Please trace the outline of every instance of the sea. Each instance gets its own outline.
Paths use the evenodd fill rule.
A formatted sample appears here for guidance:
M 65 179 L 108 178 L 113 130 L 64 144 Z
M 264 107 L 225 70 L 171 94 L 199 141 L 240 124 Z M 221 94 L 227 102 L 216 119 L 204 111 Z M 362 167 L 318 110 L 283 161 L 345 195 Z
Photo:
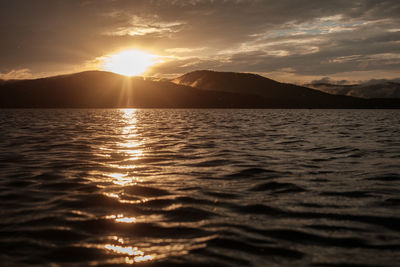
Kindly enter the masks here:
M 400 110 L 354 110 L 206 109 L 0 109 L 0 266 L 283 266 L 319 266 L 323 267 L 350 266 L 400 266 Z

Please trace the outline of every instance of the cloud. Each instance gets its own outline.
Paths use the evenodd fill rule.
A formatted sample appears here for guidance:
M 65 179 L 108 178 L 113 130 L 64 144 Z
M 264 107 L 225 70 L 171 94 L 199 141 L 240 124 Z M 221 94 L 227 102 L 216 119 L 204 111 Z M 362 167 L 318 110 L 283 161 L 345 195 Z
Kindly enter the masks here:
M 371 79 L 363 82 L 364 85 L 373 85 L 386 83 L 390 82 L 392 83 L 396 83 L 400 84 L 400 78 L 396 78 L 394 79 Z
M 359 81 L 337 80 L 330 77 L 324 77 L 320 79 L 313 80 L 309 83 L 312 85 L 328 84 L 335 85 L 342 85 L 359 84 L 364 86 L 365 85 L 374 85 L 388 83 L 396 83 L 400 84 L 400 78 L 388 79 L 372 79 L 360 81 Z
M 176 33 L 182 30 L 185 24 L 184 22 L 175 21 L 167 22 L 160 22 L 158 16 L 155 15 L 148 18 L 146 17 L 141 17 L 134 15 L 130 19 L 129 25 L 117 27 L 117 28 L 105 33 L 105 35 L 116 36 L 143 36 L 151 34 L 156 34 L 160 36 L 164 36 L 167 34 Z
M 332 79 L 329 77 L 323 77 L 323 78 L 316 80 L 311 81 L 311 83 L 312 85 L 323 84 L 343 85 L 351 84 L 352 83 L 347 80 L 336 80 Z
M 16 70 L 12 70 L 6 73 L 0 73 L 0 79 L 6 80 L 15 79 L 28 79 L 33 77 L 31 71 L 28 69 L 18 69 Z

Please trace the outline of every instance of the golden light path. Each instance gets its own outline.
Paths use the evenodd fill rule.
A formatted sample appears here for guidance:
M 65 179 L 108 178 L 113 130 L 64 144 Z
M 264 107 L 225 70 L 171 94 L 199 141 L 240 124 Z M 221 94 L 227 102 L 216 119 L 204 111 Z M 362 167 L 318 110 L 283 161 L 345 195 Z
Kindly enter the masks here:
M 124 126 L 120 130 L 121 142 L 116 143 L 114 147 L 102 147 L 100 156 L 111 159 L 113 154 L 119 154 L 117 161 L 112 163 L 105 163 L 107 167 L 113 169 L 111 173 L 106 172 L 92 173 L 96 176 L 99 176 L 106 179 L 109 184 L 107 186 L 103 185 L 104 190 L 110 189 L 110 192 L 103 192 L 107 197 L 117 199 L 122 203 L 126 202 L 131 204 L 135 201 L 121 199 L 122 188 L 136 185 L 139 180 L 130 173 L 136 166 L 131 163 L 138 159 L 142 156 L 143 152 L 140 148 L 141 144 L 138 140 L 137 132 L 136 109 L 123 109 L 120 124 Z M 109 241 L 101 245 L 87 245 L 88 247 L 93 246 L 106 250 L 108 253 L 120 256 L 120 257 L 109 261 L 110 264 L 133 264 L 141 262 L 152 261 L 157 256 L 156 253 L 149 254 L 149 248 L 143 249 L 136 245 L 134 240 L 116 235 L 109 238 Z M 119 224 L 135 224 L 138 219 L 131 214 L 119 213 L 103 216 L 104 219 L 111 220 Z M 143 200 L 138 201 L 142 202 Z
M 131 199 L 124 189 L 130 188 L 133 189 L 139 184 L 143 182 L 142 178 L 135 177 L 135 170 L 138 166 L 136 161 L 146 156 L 145 155 L 143 138 L 139 133 L 138 109 L 121 109 L 119 124 L 121 127 L 115 132 L 121 138 L 114 143 L 102 147 L 97 155 L 102 157 L 106 160 L 104 163 L 104 170 L 92 172 L 92 176 L 96 177 L 98 186 L 102 188 L 103 193 L 106 197 L 117 201 L 121 203 L 133 204 L 137 205 L 149 201 L 148 197 L 144 196 L 139 199 L 135 198 Z M 215 238 L 215 236 L 200 237 L 193 240 L 189 243 L 182 240 L 176 240 L 172 243 L 170 238 L 150 238 L 143 240 L 122 232 L 120 235 L 117 231 L 108 237 L 100 244 L 85 244 L 86 247 L 94 247 L 102 249 L 108 254 L 114 255 L 114 258 L 110 258 L 106 263 L 131 265 L 142 262 L 153 262 L 170 257 L 179 257 L 185 255 L 191 250 L 205 247 L 205 242 L 209 239 Z M 135 232 L 135 224 L 152 223 L 163 223 L 163 218 L 159 215 L 138 215 L 128 209 L 127 210 L 115 212 L 112 211 L 101 218 L 118 225 L 123 229 L 130 229 Z M 99 264 L 94 262 L 93 265 Z
M 110 71 L 119 74 L 129 76 L 133 76 L 140 75 L 146 72 L 149 67 L 161 61 L 159 56 L 142 51 L 138 50 L 127 50 L 111 55 L 105 57 L 104 61 L 103 70 Z

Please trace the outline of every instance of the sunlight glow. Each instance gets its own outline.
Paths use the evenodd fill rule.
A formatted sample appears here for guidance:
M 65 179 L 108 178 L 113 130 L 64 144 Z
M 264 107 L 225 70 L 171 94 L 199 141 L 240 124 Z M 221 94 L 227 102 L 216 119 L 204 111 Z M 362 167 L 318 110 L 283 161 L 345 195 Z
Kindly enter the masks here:
M 142 51 L 136 50 L 127 50 L 116 54 L 110 55 L 105 57 L 103 69 L 109 71 L 119 74 L 123 75 L 130 76 L 140 75 L 147 71 L 148 68 L 153 65 L 160 62 L 159 56 L 147 53 Z

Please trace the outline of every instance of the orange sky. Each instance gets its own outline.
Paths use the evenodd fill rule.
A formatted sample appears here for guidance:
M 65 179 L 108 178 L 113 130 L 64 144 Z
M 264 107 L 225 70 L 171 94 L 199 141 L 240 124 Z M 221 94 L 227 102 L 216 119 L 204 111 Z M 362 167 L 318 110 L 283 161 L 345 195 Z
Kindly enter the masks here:
M 198 69 L 207 69 L 225 71 L 252 72 L 282 81 L 301 83 L 325 77 L 337 80 L 359 81 L 374 78 L 398 78 L 400 71 L 400 2 L 396 0 L 376 1 L 361 0 L 357 1 L 284 0 L 278 1 L 241 0 L 223 1 L 199 0 L 183 1 L 139 0 L 135 1 L 113 0 L 79 1 L 57 0 L 17 0 L 0 2 L 0 31 L 4 37 L 0 45 L 0 78 L 7 79 L 36 77 L 94 69 L 104 69 L 108 58 L 127 50 L 141 51 L 158 57 L 144 75 L 172 77 Z

